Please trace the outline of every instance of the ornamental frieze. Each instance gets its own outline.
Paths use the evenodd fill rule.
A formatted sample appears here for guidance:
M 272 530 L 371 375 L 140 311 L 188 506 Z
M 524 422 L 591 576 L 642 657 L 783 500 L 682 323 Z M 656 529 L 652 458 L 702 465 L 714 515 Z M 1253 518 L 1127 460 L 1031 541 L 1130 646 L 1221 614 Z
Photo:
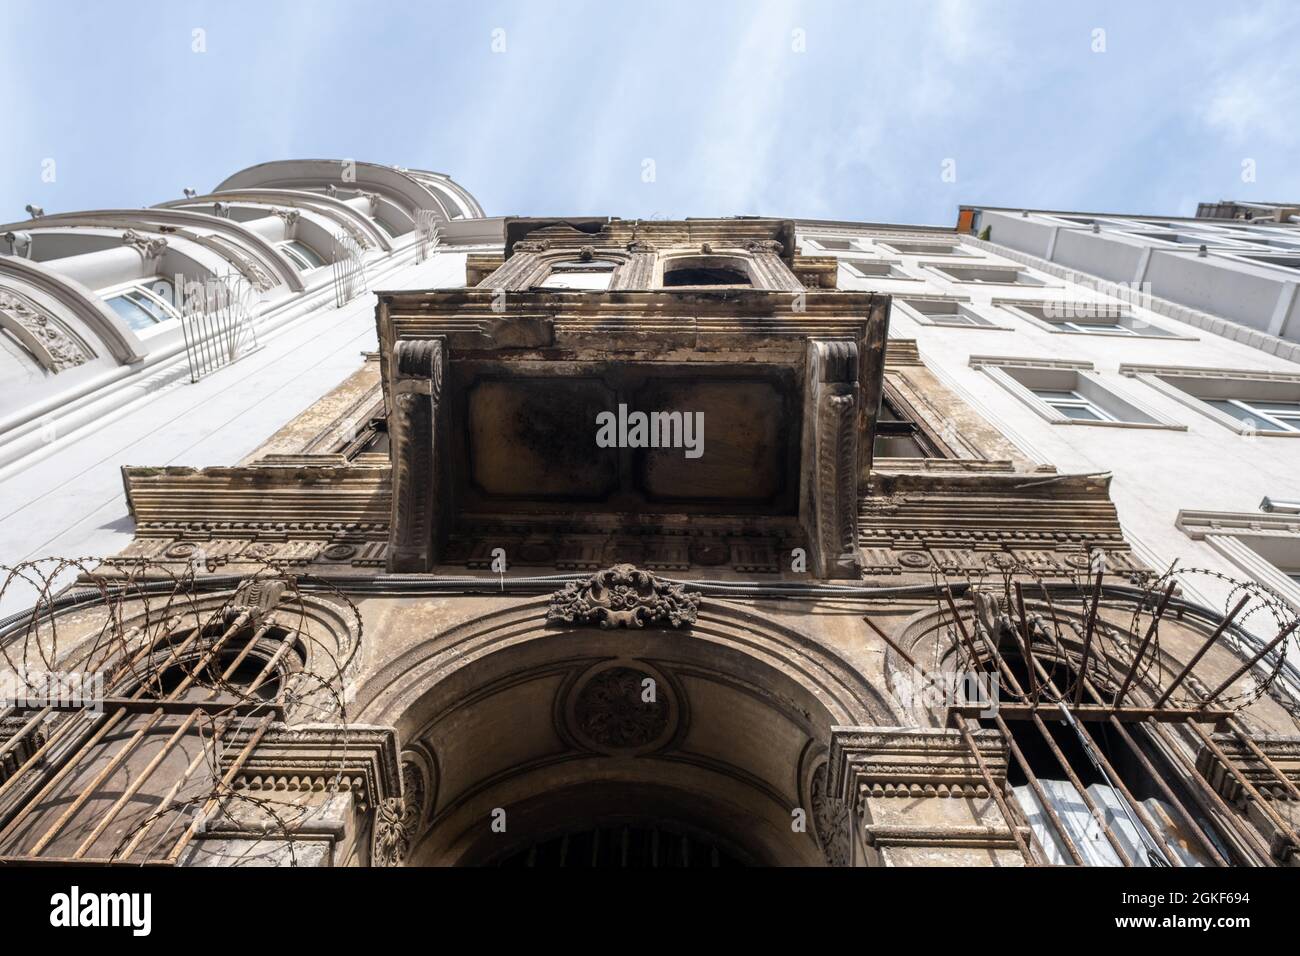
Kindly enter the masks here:
M 596 624 L 603 628 L 643 628 L 649 626 L 683 628 L 695 623 L 701 594 L 687 591 L 681 585 L 663 580 L 630 564 L 619 564 L 599 572 L 584 581 L 571 582 L 552 596 L 547 618 L 548 623 L 573 625 Z

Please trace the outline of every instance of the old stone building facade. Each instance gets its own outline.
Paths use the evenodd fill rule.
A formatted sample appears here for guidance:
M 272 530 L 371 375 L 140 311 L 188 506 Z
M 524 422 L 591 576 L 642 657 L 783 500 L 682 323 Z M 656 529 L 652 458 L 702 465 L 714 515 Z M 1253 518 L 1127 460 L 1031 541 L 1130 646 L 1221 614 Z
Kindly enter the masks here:
M 994 303 L 918 287 L 922 258 L 952 282 L 1033 282 L 1034 274 L 964 232 L 758 218 L 665 220 L 486 218 L 471 197 L 434 216 L 431 196 L 464 193 L 433 174 L 369 172 L 378 196 L 350 205 L 325 164 L 239 174 L 202 202 L 275 204 L 262 227 L 281 229 L 287 191 L 324 216 L 338 202 L 389 222 L 383 261 L 410 258 L 371 299 L 348 292 L 356 271 L 313 276 L 336 310 L 364 307 L 375 345 L 247 443 L 237 460 L 189 463 L 117 458 L 132 525 L 105 561 L 25 566 L 35 608 L 0 621 L 20 700 L 5 710 L 0 776 L 0 858 L 181 865 L 821 866 L 1032 865 L 1294 866 L 1300 839 L 1300 709 L 1286 655 L 1294 643 L 1295 611 L 1275 588 L 1201 572 L 1181 579 L 1133 547 L 1103 470 L 1062 467 L 997 415 L 953 372 L 945 343 L 981 327 Z M 1112 406 L 1077 359 L 968 351 L 963 366 L 1019 400 Z M 79 676 L 77 700 L 41 698 L 35 672 Z M 1200 598 L 1200 582 L 1229 591 L 1223 608 Z M 238 358 L 203 378 L 212 383 L 254 359 Z M 1153 426 L 1167 417 L 1132 400 Z

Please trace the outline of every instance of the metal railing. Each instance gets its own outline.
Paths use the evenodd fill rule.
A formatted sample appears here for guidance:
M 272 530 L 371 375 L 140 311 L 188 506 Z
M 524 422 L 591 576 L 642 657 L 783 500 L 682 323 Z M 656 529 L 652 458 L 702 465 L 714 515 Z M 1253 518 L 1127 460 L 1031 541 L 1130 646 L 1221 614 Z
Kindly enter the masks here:
M 345 233 L 338 233 L 333 238 L 333 282 L 336 306 L 341 307 L 367 289 L 362 248 L 353 237 Z
M 415 225 L 419 243 L 419 262 L 427 261 L 429 255 L 440 245 L 440 228 L 435 212 L 428 209 L 421 209 L 416 212 Z
M 256 333 L 251 319 L 256 294 L 247 279 L 237 273 L 185 284 L 182 300 L 181 320 L 191 381 L 196 382 L 204 375 L 231 363 L 257 346 Z

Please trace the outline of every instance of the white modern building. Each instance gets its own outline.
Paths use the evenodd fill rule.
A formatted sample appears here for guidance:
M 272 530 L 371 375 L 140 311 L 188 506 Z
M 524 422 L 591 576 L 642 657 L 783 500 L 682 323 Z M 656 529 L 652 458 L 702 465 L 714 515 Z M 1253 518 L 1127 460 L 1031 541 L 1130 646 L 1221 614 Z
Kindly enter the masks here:
M 1149 566 L 1205 569 L 1182 579 L 1189 592 L 1216 608 L 1230 599 L 1231 585 L 1214 576 L 1257 581 L 1300 608 L 1300 318 L 1295 292 L 1300 255 L 1300 232 L 1291 206 L 1249 220 L 1159 219 L 964 207 L 958 230 L 805 221 L 798 224 L 804 254 L 837 256 L 840 288 L 877 290 L 892 295 L 890 341 L 915 340 L 921 359 L 938 379 L 973 405 L 1028 458 L 1061 472 L 1112 475 L 1111 491 L 1127 536 Z M 878 442 L 877 468 L 927 468 L 932 457 L 966 457 L 902 426 Z
M 486 219 L 477 200 L 445 174 L 345 160 L 296 160 L 260 164 L 232 175 L 206 194 L 187 189 L 184 197 L 149 208 L 47 214 L 33 206 L 34 219 L 0 226 L 0 565 L 56 555 L 72 558 L 108 555 L 129 540 L 131 529 L 120 474 L 122 465 L 140 462 L 235 464 L 278 428 L 352 374 L 376 347 L 373 290 L 464 285 L 466 253 L 479 249 L 500 250 L 502 219 Z

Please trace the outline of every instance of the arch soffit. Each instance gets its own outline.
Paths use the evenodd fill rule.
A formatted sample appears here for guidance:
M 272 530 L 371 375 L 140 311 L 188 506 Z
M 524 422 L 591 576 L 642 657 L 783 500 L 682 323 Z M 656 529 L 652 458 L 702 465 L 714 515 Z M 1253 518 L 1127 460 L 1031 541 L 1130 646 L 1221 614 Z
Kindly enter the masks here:
M 474 617 L 416 645 L 371 676 L 356 696 L 356 715 L 366 723 L 396 726 L 403 740 L 425 722 L 422 705 L 441 689 L 463 695 L 476 690 L 468 675 L 475 664 L 497 653 L 584 631 L 584 627 L 549 627 L 544 619 L 549 597 Z M 821 644 L 781 624 L 737 606 L 709 600 L 701 606 L 697 621 L 689 630 L 633 631 L 639 635 L 660 634 L 667 642 L 696 641 L 727 654 L 739 655 L 798 686 L 819 703 L 830 726 L 891 725 L 900 716 L 890 698 L 866 682 L 850 664 Z M 621 632 L 592 628 L 592 634 L 617 637 Z

